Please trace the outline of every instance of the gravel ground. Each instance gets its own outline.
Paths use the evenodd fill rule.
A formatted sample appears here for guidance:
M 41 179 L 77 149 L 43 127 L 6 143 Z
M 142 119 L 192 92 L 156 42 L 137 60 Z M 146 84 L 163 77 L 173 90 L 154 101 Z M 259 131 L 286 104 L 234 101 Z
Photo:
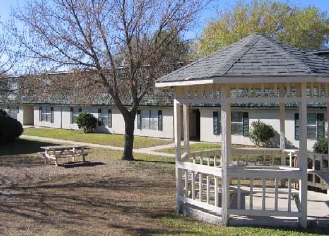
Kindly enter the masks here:
M 43 159 L 35 155 L 22 156 L 0 156 L 0 235 L 47 235 L 51 236 L 66 235 L 148 235 L 173 233 L 172 229 L 168 229 L 161 219 L 175 215 L 175 193 L 174 168 L 173 164 L 138 161 L 131 162 L 108 159 L 100 159 L 95 155 L 89 155 L 87 166 L 78 163 L 56 167 L 52 164 L 45 164 Z

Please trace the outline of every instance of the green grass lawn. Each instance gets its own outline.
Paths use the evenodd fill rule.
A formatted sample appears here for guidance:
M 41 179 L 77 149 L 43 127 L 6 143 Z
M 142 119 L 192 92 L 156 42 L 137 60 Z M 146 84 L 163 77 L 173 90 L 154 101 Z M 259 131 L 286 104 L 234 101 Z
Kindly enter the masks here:
M 183 217 L 177 218 L 166 218 L 163 223 L 172 228 L 181 229 L 185 228 L 187 232 L 175 234 L 181 236 L 244 236 L 295 236 L 318 235 L 328 235 L 329 232 L 328 229 L 321 228 L 311 227 L 305 230 L 299 229 L 286 228 L 252 227 L 227 227 L 208 224 L 200 222 L 191 221 Z M 173 235 L 171 234 L 163 234 L 166 235 Z
M 124 136 L 122 135 L 111 134 L 97 133 L 83 133 L 82 131 L 74 130 L 57 129 L 39 128 L 28 128 L 24 130 L 24 134 L 27 135 L 43 137 L 59 139 L 90 143 L 105 145 L 109 145 L 119 147 L 124 147 Z M 168 144 L 173 142 L 173 140 L 161 139 L 152 138 L 140 137 L 135 136 L 134 148 L 142 148 L 155 146 Z
M 190 144 L 189 148 L 190 152 L 193 152 L 207 150 L 219 149 L 221 146 L 221 144 L 219 143 L 213 143 L 199 142 L 201 143 L 196 143 Z M 168 153 L 172 154 L 175 154 L 175 148 L 165 148 L 167 149 L 162 149 L 158 151 L 160 152 Z M 182 153 L 184 152 L 184 148 L 182 145 L 181 149 Z

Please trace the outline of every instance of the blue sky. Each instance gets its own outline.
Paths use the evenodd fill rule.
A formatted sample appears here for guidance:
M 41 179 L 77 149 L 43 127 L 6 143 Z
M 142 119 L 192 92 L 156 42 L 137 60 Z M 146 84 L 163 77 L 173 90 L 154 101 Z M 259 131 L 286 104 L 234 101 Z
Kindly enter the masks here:
M 198 25 L 194 31 L 188 33 L 188 38 L 193 38 L 196 34 L 200 34 L 202 29 L 206 24 L 210 17 L 216 16 L 216 8 L 223 10 L 231 8 L 237 1 L 233 0 L 215 0 L 213 4 L 217 7 L 210 7 L 203 12 L 202 16 Z M 18 5 L 22 6 L 27 0 L 1 0 L 0 9 L 0 17 L 1 15 L 0 21 L 4 22 L 8 20 L 10 16 L 11 8 Z M 329 17 L 329 0 L 312 0 L 314 1 L 306 0 L 289 0 L 289 2 L 299 7 L 315 6 L 321 10 L 326 12 Z M 253 0 L 245 0 L 247 3 Z M 282 0 L 278 0 L 282 2 L 286 2 L 288 1 Z

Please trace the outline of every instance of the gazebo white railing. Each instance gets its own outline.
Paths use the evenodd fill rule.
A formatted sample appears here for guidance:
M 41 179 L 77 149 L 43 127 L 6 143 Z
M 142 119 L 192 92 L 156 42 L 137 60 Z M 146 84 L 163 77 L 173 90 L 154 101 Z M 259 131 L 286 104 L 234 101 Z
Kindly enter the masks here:
M 301 178 L 300 169 L 289 166 L 289 156 L 286 166 L 280 166 L 280 159 L 281 151 L 278 149 L 267 150 L 247 149 L 232 149 L 232 155 L 234 159 L 228 169 L 228 175 L 230 184 L 228 192 L 228 214 L 233 215 L 260 216 L 277 216 L 298 218 L 303 215 L 296 205 L 299 201 L 298 192 L 295 187 Z M 178 194 L 178 200 L 184 204 L 182 211 L 189 214 L 196 215 L 203 218 L 208 217 L 212 222 L 221 224 L 222 202 L 222 181 L 221 150 L 211 150 L 209 151 L 195 152 L 183 155 L 182 161 L 177 162 L 177 167 L 179 171 L 183 173 L 180 185 L 180 190 Z M 208 214 L 200 215 L 200 209 Z M 281 186 L 282 180 L 285 180 L 285 187 Z

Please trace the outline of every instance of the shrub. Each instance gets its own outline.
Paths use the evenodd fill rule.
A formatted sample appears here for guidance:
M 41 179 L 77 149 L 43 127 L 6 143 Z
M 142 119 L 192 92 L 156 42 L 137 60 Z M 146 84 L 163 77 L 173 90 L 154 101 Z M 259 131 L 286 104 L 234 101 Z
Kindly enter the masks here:
M 96 127 L 97 123 L 97 118 L 95 118 L 92 114 L 84 112 L 81 112 L 77 117 L 76 121 L 79 129 L 82 129 L 84 133 L 89 133 L 93 132 Z
M 15 119 L 7 116 L 4 116 L 0 115 L 0 144 L 16 140 L 23 132 L 23 128 L 21 123 Z
M 257 146 L 269 146 L 269 145 L 271 141 L 275 136 L 275 133 L 273 127 L 270 125 L 268 125 L 263 122 L 259 120 L 257 121 L 252 122 L 251 126 L 252 126 L 248 136 L 249 136 L 250 140 Z
M 0 116 L 7 116 L 5 117 L 9 116 L 8 113 L 4 110 L 0 108 Z
M 328 154 L 328 138 L 326 137 L 324 138 L 323 138 L 319 140 L 314 144 L 313 149 L 314 152 L 319 153 Z

